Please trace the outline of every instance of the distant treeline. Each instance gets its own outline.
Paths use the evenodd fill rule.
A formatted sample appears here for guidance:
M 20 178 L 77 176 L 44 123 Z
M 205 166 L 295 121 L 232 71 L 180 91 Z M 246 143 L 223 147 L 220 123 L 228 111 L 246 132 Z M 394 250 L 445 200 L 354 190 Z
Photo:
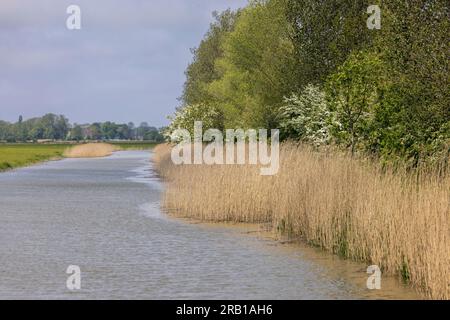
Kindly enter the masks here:
M 424 159 L 448 157 L 450 141 L 450 111 L 449 56 L 450 12 L 448 0 L 405 0 L 369 1 L 335 0 L 326 1 L 310 0 L 252 0 L 243 10 L 215 13 L 215 20 L 198 47 L 193 50 L 193 60 L 186 71 L 187 78 L 182 99 L 182 105 L 174 116 L 169 130 L 179 127 L 192 128 L 193 120 L 198 120 L 217 128 L 281 128 L 283 139 L 293 139 L 317 145 L 329 144 L 390 159 L 408 159 L 413 166 Z M 374 13 L 371 5 L 378 5 L 381 12 L 381 28 L 369 29 L 367 21 Z
M 33 118 L 25 121 L 21 115 L 16 123 L 11 123 L 0 120 L 0 141 L 9 142 L 20 142 L 44 140 L 66 140 L 70 141 L 93 140 L 143 140 L 156 142 L 160 142 L 164 140 L 160 132 L 161 130 L 148 125 L 146 122 L 142 122 L 138 127 L 131 122 L 127 124 L 117 124 L 113 122 L 98 122 L 90 124 L 70 124 L 69 120 L 63 115 L 47 114 L 42 117 Z

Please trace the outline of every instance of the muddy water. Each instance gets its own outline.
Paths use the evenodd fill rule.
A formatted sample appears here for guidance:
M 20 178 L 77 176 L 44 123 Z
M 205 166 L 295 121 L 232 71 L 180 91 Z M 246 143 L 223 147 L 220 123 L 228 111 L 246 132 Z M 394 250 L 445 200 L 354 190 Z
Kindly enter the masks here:
M 255 227 L 235 227 L 200 224 L 169 218 L 160 211 L 159 202 L 163 186 L 151 169 L 150 152 L 119 152 L 110 157 L 99 159 L 67 159 L 0 174 L 0 299 L 267 299 L 305 299 L 418 298 L 413 292 L 391 279 L 382 279 L 382 290 L 370 291 L 366 288 L 366 266 L 342 260 L 307 247 L 281 244 L 253 231 Z M 81 290 L 72 291 L 66 287 L 68 265 L 78 265 L 81 270 Z

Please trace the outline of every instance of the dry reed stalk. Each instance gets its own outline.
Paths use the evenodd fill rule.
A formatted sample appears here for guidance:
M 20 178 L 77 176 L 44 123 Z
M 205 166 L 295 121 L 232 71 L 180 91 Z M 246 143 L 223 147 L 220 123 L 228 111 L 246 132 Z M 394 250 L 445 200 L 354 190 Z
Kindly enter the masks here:
M 110 144 L 102 143 L 87 143 L 89 144 L 78 145 L 70 148 L 64 152 L 64 156 L 68 158 L 86 158 L 103 157 L 111 155 L 113 152 L 118 150 L 118 148 Z
M 170 156 L 170 145 L 156 146 L 154 159 L 156 168 L 167 182 L 167 186 L 163 203 L 168 212 L 179 216 L 210 221 L 223 221 L 260 223 L 271 222 L 274 230 L 294 238 L 301 238 L 311 244 L 347 258 L 379 265 L 385 274 L 399 275 L 427 297 L 434 299 L 450 299 L 450 175 L 438 176 L 428 172 L 419 174 L 401 170 L 383 169 L 370 160 L 354 159 L 347 155 L 334 152 L 316 152 L 307 147 L 284 143 L 280 150 L 280 172 L 275 176 L 260 176 L 258 167 L 249 165 L 173 165 Z

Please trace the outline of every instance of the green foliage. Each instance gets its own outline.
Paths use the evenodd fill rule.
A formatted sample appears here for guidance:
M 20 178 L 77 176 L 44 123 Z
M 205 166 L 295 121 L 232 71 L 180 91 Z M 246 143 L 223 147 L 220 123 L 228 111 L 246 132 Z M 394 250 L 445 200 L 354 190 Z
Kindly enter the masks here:
M 160 130 L 154 127 L 150 127 L 147 123 L 142 123 L 139 127 L 135 128 L 133 123 L 125 124 L 117 124 L 113 122 L 97 123 L 82 125 L 75 124 L 71 126 L 68 119 L 61 115 L 47 114 L 40 118 L 35 118 L 25 121 L 20 117 L 18 123 L 9 123 L 4 121 L 0 121 L 0 142 L 22 142 L 42 140 L 55 140 L 62 141 L 67 140 L 71 141 L 92 140 L 109 140 L 113 139 L 126 140 L 150 140 L 156 142 L 160 142 L 164 140 Z
M 290 27 L 285 17 L 286 0 L 273 0 L 271 1 L 253 1 L 240 14 L 233 31 L 225 39 L 223 45 L 224 56 L 216 61 L 216 69 L 221 75 L 220 79 L 214 81 L 208 86 L 208 91 L 216 100 L 223 110 L 227 127 L 274 127 L 277 109 L 282 103 L 284 96 L 290 95 L 295 87 L 294 79 L 296 72 L 293 46 L 289 38 L 289 31 Z
M 69 130 L 69 124 L 68 119 L 61 115 L 47 114 L 40 118 L 35 118 L 24 121 L 22 117 L 19 117 L 19 121 L 14 124 L 2 121 L 0 121 L 0 141 L 6 141 L 11 142 L 33 140 L 43 139 L 62 140 L 66 138 Z
M 365 152 L 390 160 L 407 160 L 413 167 L 422 162 L 448 159 L 450 140 L 450 100 L 449 65 L 450 3 L 445 0 L 391 0 L 370 2 L 347 0 L 251 0 L 247 7 L 236 12 L 227 11 L 215 15 L 216 20 L 194 53 L 194 60 L 186 72 L 187 78 L 182 101 L 184 105 L 209 105 L 219 112 L 226 128 L 281 128 L 283 138 L 297 139 L 317 144 L 332 142 L 348 148 L 354 152 Z M 367 7 L 377 3 L 381 10 L 381 30 L 369 30 L 366 23 L 368 16 Z M 322 104 L 322 93 L 318 88 L 324 88 L 327 102 Z M 198 114 L 192 120 L 202 120 L 202 115 Z
M 182 101 L 184 105 L 190 105 L 202 103 L 211 104 L 214 100 L 212 96 L 208 93 L 207 87 L 211 82 L 220 78 L 220 75 L 215 67 L 216 60 L 223 56 L 222 44 L 227 34 L 233 30 L 236 19 L 240 12 L 233 12 L 229 9 L 220 14 L 216 12 L 213 13 L 215 20 L 210 26 L 209 30 L 200 44 L 199 47 L 191 50 L 194 56 L 193 61 L 188 67 L 186 71 L 186 80 L 182 97 Z
M 416 164 L 427 158 L 434 152 L 430 146 L 437 145 L 436 140 L 443 131 L 445 136 L 440 139 L 449 141 L 450 135 L 441 129 L 450 121 L 449 61 L 448 56 L 450 50 L 448 36 L 450 32 L 450 11 L 449 2 L 444 0 L 412 0 L 408 1 L 389 1 L 386 6 L 384 17 L 384 27 L 380 36 L 377 40 L 377 45 L 382 53 L 388 70 L 387 76 L 391 82 L 385 93 L 382 111 L 384 119 L 388 119 L 390 126 L 375 128 L 381 132 L 382 154 L 397 154 L 411 160 Z
M 366 26 L 367 15 L 366 11 L 369 3 L 364 1 L 322 0 L 288 0 L 287 17 L 293 28 L 292 37 L 296 52 L 295 56 L 298 62 L 298 67 L 301 71 L 298 81 L 301 87 L 305 86 L 310 83 L 321 83 L 345 61 L 352 51 L 357 51 L 367 46 L 372 42 L 374 35 Z
M 381 81 L 380 78 L 382 64 L 380 60 L 376 55 L 362 52 L 358 52 L 350 55 L 349 59 L 339 66 L 337 71 L 330 76 L 327 82 L 327 91 L 330 107 L 334 117 L 332 134 L 336 137 L 338 142 L 343 143 L 350 147 L 352 152 L 355 152 L 359 140 L 366 132 L 370 121 L 372 121 L 376 106 L 379 102 L 379 98 L 378 87 Z
M 79 141 L 84 139 L 83 131 L 80 125 L 75 125 L 70 132 L 70 139 L 72 140 Z

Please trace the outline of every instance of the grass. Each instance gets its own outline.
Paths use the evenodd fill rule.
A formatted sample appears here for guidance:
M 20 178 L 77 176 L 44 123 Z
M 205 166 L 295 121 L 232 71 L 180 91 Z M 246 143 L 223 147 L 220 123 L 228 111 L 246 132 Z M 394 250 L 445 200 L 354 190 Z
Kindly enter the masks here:
M 3 171 L 26 166 L 49 160 L 63 158 L 67 149 L 73 146 L 73 144 L 66 143 L 48 144 L 24 143 L 10 144 L 0 144 L 0 171 Z M 109 143 L 115 146 L 119 150 L 147 150 L 152 148 L 156 145 L 155 143 L 143 141 L 144 142 L 115 142 Z
M 0 171 L 2 171 L 25 166 L 48 160 L 62 158 L 64 152 L 68 146 L 67 144 L 0 144 Z
M 280 150 L 280 172 L 275 176 L 260 176 L 257 166 L 243 165 L 185 165 L 175 166 L 170 159 L 170 146 L 162 145 L 156 147 L 154 161 L 157 169 L 167 183 L 163 204 L 169 213 L 177 216 L 215 222 L 269 223 L 275 231 L 296 239 L 301 239 L 310 244 L 346 258 L 380 266 L 384 274 L 397 276 L 415 288 L 426 297 L 434 299 L 450 299 L 450 178 L 449 173 L 436 175 L 433 171 L 412 171 L 384 168 L 367 159 L 358 159 L 336 152 L 316 152 L 306 147 L 285 143 Z

